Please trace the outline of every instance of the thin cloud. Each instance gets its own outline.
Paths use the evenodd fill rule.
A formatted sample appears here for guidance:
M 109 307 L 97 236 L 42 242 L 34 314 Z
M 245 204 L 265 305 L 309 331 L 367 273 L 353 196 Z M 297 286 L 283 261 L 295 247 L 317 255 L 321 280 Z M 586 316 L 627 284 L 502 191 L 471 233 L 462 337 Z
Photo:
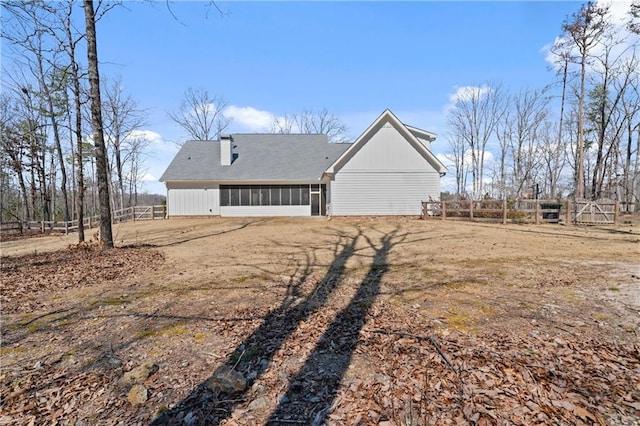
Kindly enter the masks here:
M 449 99 L 452 105 L 453 104 L 458 101 L 464 101 L 469 100 L 473 97 L 481 97 L 487 93 L 491 92 L 492 88 L 486 84 L 481 85 L 483 86 L 455 86 L 456 90 L 454 94 L 449 95 Z
M 230 105 L 223 111 L 223 115 L 227 118 L 233 120 L 234 124 L 240 127 L 244 130 L 255 132 L 266 131 L 273 124 L 276 119 L 275 115 L 267 111 L 254 108 L 250 106 L 240 107 L 241 106 Z

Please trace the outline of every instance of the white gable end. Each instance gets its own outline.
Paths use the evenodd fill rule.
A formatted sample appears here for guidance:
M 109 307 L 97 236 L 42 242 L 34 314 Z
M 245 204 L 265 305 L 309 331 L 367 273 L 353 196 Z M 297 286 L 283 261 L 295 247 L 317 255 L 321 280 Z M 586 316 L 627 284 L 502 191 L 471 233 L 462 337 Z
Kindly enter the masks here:
M 341 169 L 341 171 L 370 170 L 395 170 L 416 171 L 422 171 L 427 167 L 432 168 L 427 161 L 400 133 L 396 128 L 387 122 L 383 127 L 378 130 L 354 155 Z
M 387 110 L 373 124 L 336 163 L 334 168 L 330 169 L 333 173 L 329 194 L 330 213 L 334 215 L 420 215 L 422 201 L 430 198 L 439 199 L 440 191 L 440 170 L 433 166 L 438 164 L 429 151 L 423 138 L 419 138 Z M 429 135 L 423 130 L 419 136 Z

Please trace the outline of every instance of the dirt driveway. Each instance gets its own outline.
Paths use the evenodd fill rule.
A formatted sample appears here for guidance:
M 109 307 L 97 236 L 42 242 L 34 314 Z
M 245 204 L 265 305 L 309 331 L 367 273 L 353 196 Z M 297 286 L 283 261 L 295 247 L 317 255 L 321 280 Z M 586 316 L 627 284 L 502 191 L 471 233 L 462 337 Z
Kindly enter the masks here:
M 75 235 L 2 242 L 2 347 L 0 424 L 58 423 L 63 424 L 274 424 L 640 424 L 640 229 L 636 227 L 580 227 L 507 225 L 380 218 L 331 219 L 213 218 L 125 223 L 114 228 L 116 249 L 103 253 L 95 248 L 71 248 Z

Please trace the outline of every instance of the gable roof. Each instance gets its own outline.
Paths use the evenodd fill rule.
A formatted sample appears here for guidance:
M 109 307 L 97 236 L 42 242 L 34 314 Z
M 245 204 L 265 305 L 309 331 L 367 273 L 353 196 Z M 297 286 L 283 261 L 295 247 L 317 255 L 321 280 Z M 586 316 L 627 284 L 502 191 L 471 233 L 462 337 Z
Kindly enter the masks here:
M 356 141 L 327 169 L 327 173 L 335 173 L 341 169 L 367 142 L 370 138 L 382 128 L 385 124 L 390 123 L 439 173 L 443 174 L 447 172 L 447 167 L 417 138 L 422 138 L 430 142 L 436 139 L 436 135 L 427 131 L 403 124 L 388 108 L 356 139 Z
M 325 135 L 277 134 L 232 134 L 233 160 L 231 166 L 221 166 L 220 161 L 220 141 L 186 141 L 159 180 L 163 182 L 172 181 L 300 181 L 319 180 L 325 171 L 351 144 L 329 143 Z

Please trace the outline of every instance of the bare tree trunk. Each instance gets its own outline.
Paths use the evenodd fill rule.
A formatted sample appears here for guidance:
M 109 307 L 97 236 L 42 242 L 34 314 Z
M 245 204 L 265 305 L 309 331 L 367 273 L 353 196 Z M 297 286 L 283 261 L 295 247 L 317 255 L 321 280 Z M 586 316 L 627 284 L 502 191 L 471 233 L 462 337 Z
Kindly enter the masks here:
M 64 208 L 64 221 L 70 221 L 67 187 L 67 175 L 64 163 L 64 156 L 62 150 L 59 126 L 58 125 L 58 120 L 55 115 L 54 105 L 50 87 L 46 83 L 44 75 L 44 71 L 42 63 L 43 59 L 41 55 L 37 56 L 40 85 L 46 101 L 50 120 L 52 128 L 55 146 L 58 158 L 61 174 L 61 188 L 63 196 Z M 52 184 L 55 185 L 55 180 Z
M 562 145 L 563 130 L 564 112 L 566 97 L 566 89 L 568 73 L 568 67 L 569 61 L 568 56 L 564 57 L 562 86 L 561 105 L 559 121 L 558 136 L 558 145 Z M 555 198 L 556 189 L 557 185 L 557 181 L 552 182 L 551 191 L 551 198 Z
M 82 132 L 82 116 L 80 94 L 81 96 L 78 69 L 78 65 L 73 58 L 72 65 L 72 73 L 74 97 L 75 121 L 75 134 L 77 146 L 76 154 L 78 171 L 77 174 L 77 188 L 78 186 L 77 203 L 78 231 L 78 241 L 81 242 L 85 241 L 84 224 L 84 211 L 85 193 L 83 153 Z
M 96 154 L 96 167 L 100 204 L 100 238 L 103 243 L 105 249 L 113 248 L 113 243 L 109 189 L 109 175 L 103 129 L 101 108 L 100 91 L 99 71 L 97 51 L 97 46 L 94 9 L 93 0 L 83 0 L 86 25 L 87 52 L 88 58 L 88 73 L 90 86 L 91 112 L 92 124 Z

